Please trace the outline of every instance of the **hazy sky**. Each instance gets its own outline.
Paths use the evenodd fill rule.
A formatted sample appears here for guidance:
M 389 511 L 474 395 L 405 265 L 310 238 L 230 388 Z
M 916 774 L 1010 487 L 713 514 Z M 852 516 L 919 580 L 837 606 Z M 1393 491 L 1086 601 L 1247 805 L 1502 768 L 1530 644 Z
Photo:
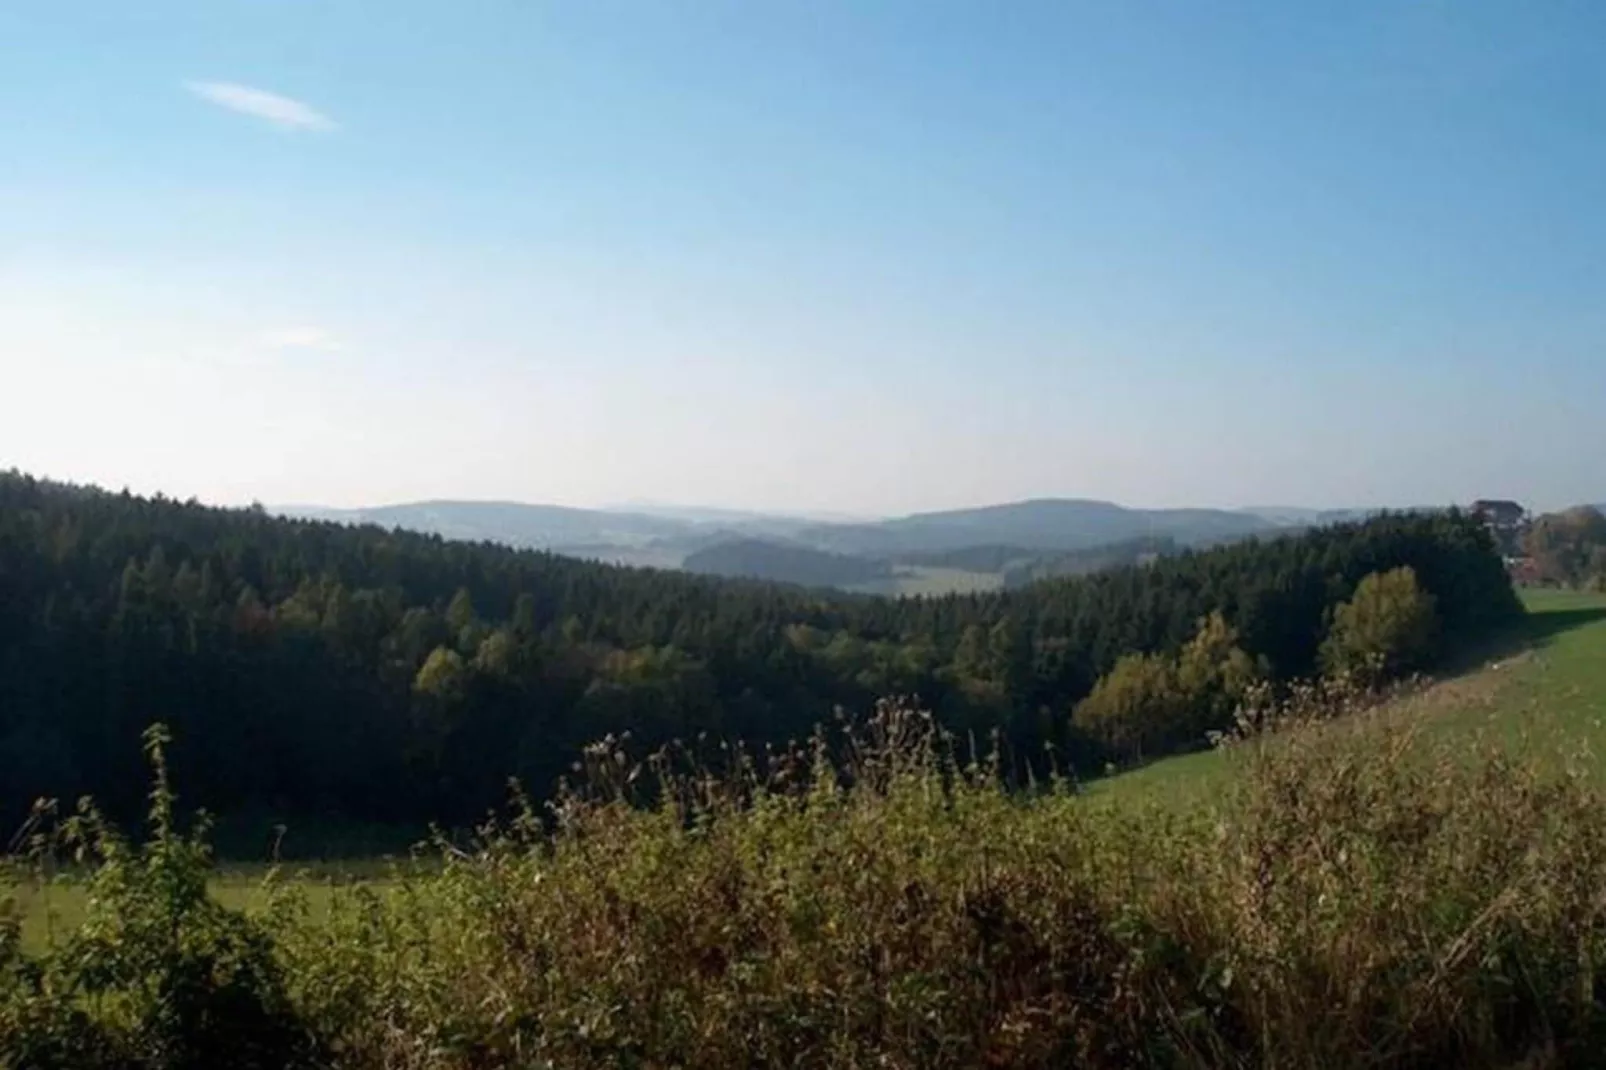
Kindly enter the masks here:
M 593 504 L 638 499 L 890 513 L 1038 496 L 1098 496 L 1136 505 L 1413 504 L 1509 495 L 1543 507 L 1606 498 L 1606 10 L 1599 0 L 1086 3 L 512 0 L 8 0 L 0 6 L 0 467 L 224 502 L 366 504 L 434 496 Z

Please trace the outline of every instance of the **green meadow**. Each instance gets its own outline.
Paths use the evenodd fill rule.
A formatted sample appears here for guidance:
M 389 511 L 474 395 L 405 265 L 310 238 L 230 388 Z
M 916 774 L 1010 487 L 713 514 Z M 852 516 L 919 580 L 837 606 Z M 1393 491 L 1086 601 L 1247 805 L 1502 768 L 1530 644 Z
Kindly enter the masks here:
M 1487 741 L 1550 770 L 1570 769 L 1606 786 L 1606 644 L 1606 595 L 1560 590 L 1532 589 L 1522 592 L 1528 614 L 1518 629 L 1454 672 L 1394 702 L 1389 712 L 1392 720 L 1403 722 L 1425 741 L 1454 743 L 1461 736 L 1470 752 Z M 1090 795 L 1119 800 L 1150 800 L 1189 806 L 1220 790 L 1231 771 L 1231 757 L 1216 751 L 1202 751 L 1161 760 L 1122 774 L 1092 781 Z

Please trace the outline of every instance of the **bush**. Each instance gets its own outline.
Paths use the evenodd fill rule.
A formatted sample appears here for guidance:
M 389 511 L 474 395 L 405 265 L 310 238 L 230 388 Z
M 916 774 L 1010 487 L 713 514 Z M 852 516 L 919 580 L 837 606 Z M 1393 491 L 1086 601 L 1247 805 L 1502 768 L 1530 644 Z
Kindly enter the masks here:
M 149 841 L 134 850 L 86 802 L 61 830 L 58 842 L 94 868 L 87 884 L 87 912 L 79 927 L 39 963 L 19 958 L 15 928 L 0 938 L 0 969 L 9 973 L 0 1018 L 5 1053 L 20 1067 L 102 1067 L 194 1070 L 220 1066 L 279 1069 L 313 1065 L 311 1038 L 292 1013 L 270 930 L 209 898 L 207 887 L 210 865 L 204 823 L 188 838 L 176 829 L 163 752 L 166 733 L 153 728 L 146 740 L 156 776 L 151 801 Z
M 1197 813 L 1107 805 L 1055 780 L 1029 798 L 1010 794 L 993 762 L 967 760 L 927 715 L 886 706 L 865 725 L 795 750 L 730 758 L 724 777 L 667 753 L 634 767 L 611 744 L 590 750 L 587 782 L 541 815 L 523 805 L 466 851 L 441 845 L 435 866 L 399 871 L 386 887 L 338 890 L 326 912 L 290 905 L 253 920 L 205 903 L 202 848 L 158 816 L 147 848 L 99 851 L 95 885 L 106 894 L 80 934 L 35 960 L 17 950 L 14 927 L 0 927 L 0 1066 L 286 1066 L 468 1070 L 491 1067 L 1082 1067 L 1597 1066 L 1606 1014 L 1594 978 L 1606 964 L 1606 805 L 1575 778 L 1544 778 L 1497 755 L 1438 752 L 1408 735 L 1413 719 L 1376 711 L 1330 722 L 1237 739 L 1226 748 L 1235 779 Z
M 1415 573 L 1409 566 L 1367 575 L 1357 587 L 1353 598 L 1335 607 L 1331 628 L 1321 650 L 1322 667 L 1331 675 L 1349 675 L 1369 682 L 1395 678 L 1428 665 L 1434 656 L 1440 631 L 1435 598 L 1420 587 Z

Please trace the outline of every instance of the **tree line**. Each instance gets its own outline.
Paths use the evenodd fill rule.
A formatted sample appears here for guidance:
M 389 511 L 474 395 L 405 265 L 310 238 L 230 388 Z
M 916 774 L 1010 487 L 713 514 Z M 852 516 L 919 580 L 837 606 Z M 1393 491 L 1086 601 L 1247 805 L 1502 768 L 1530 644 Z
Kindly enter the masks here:
M 1368 575 L 1406 566 L 1432 599 L 1439 650 L 1497 627 L 1521 610 L 1485 530 L 1462 514 L 1402 515 L 1165 557 L 1153 563 L 984 594 L 885 599 L 610 565 L 398 531 L 276 518 L 259 509 L 229 509 L 58 484 L 0 473 L 0 819 L 18 818 L 34 797 L 92 793 L 113 815 L 139 814 L 144 800 L 141 730 L 159 720 L 174 729 L 173 771 L 189 802 L 221 812 L 393 822 L 470 820 L 503 799 L 511 775 L 539 794 L 549 788 L 590 740 L 629 732 L 634 747 L 739 738 L 755 744 L 799 738 L 836 709 L 867 710 L 881 696 L 911 696 L 957 732 L 999 733 L 1006 748 L 1031 756 L 1051 742 L 1075 768 L 1099 768 L 1112 746 L 1070 713 L 1125 656 L 1237 651 L 1269 680 L 1288 680 L 1320 669 L 1335 613 Z M 1164 734 L 1163 748 L 1188 746 L 1210 723 Z M 1239 671 L 1231 666 L 1189 670 L 1215 680 Z

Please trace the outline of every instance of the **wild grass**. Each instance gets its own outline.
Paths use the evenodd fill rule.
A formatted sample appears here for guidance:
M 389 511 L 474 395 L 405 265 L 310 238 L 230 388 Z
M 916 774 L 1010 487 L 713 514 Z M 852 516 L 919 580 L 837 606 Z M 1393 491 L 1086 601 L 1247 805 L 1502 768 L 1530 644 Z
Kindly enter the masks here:
M 207 893 L 204 844 L 174 830 L 170 792 L 159 777 L 149 843 L 128 846 L 86 812 L 54 842 L 87 866 L 83 917 L 31 952 L 22 949 L 15 919 L 0 927 L 0 1065 L 197 1066 L 304 1065 L 352 1067 L 1241 1067 L 1598 1066 L 1606 1017 L 1597 978 L 1606 960 L 1606 806 L 1587 777 L 1515 758 L 1492 742 L 1472 756 L 1384 708 L 1327 721 L 1309 703 L 1226 748 L 1235 773 L 1194 809 L 1090 799 L 1059 781 L 1011 794 L 989 761 L 964 754 L 922 714 L 886 706 L 842 743 L 729 760 L 722 773 L 664 758 L 636 766 L 612 743 L 591 750 L 583 783 L 543 813 L 518 805 L 467 850 L 442 845 L 430 868 L 401 868 L 386 885 L 330 884 L 317 892 L 269 877 L 257 898 L 234 907 Z

